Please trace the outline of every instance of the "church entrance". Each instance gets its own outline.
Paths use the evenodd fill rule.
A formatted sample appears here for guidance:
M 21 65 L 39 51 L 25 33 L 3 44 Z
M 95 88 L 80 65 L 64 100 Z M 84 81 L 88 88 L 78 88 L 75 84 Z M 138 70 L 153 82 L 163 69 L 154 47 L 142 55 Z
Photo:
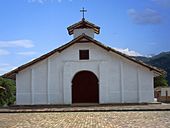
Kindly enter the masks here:
M 99 103 L 99 89 L 98 80 L 97 76 L 93 73 L 89 71 L 81 71 L 77 73 L 74 77 L 72 81 L 72 103 Z

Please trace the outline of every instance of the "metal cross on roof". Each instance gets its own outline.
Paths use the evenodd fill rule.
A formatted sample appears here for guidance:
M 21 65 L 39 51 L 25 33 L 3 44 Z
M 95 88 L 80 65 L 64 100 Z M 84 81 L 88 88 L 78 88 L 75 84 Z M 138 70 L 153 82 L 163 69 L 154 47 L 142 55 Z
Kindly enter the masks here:
M 79 11 L 82 12 L 83 16 L 83 21 L 85 18 L 84 17 L 84 13 L 88 11 L 84 9 L 84 6 L 82 10 Z

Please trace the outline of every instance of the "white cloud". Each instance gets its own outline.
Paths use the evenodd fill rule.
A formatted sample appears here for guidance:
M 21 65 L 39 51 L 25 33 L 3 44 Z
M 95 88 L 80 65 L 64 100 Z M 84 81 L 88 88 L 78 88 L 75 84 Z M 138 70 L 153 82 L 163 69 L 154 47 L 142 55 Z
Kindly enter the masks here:
M 34 47 L 34 45 L 32 41 L 30 40 L 14 40 L 12 41 L 0 41 L 0 48 L 14 47 L 21 47 L 26 48 L 30 48 Z
M 61 3 L 63 1 L 61 0 L 28 0 L 28 2 L 33 3 L 38 3 L 43 4 L 47 2 L 56 2 L 54 1 Z M 69 0 L 67 1 L 72 2 L 74 0 Z
M 9 51 L 2 49 L 0 49 L 0 56 L 5 55 L 9 55 L 11 53 Z
M 4 64 L 0 64 L 0 75 L 4 75 L 3 74 L 8 72 L 16 68 L 16 67 L 13 66 L 9 64 L 5 63 Z
M 28 61 L 29 62 L 34 60 L 38 58 L 33 58 Z
M 170 0 L 151 0 L 154 2 L 159 5 L 163 7 L 170 7 Z
M 159 13 L 156 11 L 148 8 L 143 11 L 139 12 L 134 9 L 130 9 L 128 10 L 128 14 L 133 21 L 134 23 L 139 24 L 159 24 L 161 21 L 161 17 Z
M 19 52 L 16 54 L 21 55 L 27 56 L 31 55 L 35 55 L 37 53 L 34 51 L 29 51 L 27 52 Z
M 131 50 L 127 49 L 129 48 L 124 49 L 120 48 L 114 48 L 114 49 L 123 53 L 130 56 L 143 56 L 143 55 L 135 51 Z
M 45 1 L 47 0 L 29 0 L 27 1 L 30 2 L 35 2 L 43 4 L 44 2 Z

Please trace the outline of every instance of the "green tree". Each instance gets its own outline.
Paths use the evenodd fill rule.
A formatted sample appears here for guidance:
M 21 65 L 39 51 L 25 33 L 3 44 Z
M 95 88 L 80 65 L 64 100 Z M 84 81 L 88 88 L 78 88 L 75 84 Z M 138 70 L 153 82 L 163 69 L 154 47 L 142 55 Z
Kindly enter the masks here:
M 5 91 L 5 87 L 4 89 L 1 85 L 0 87 L 0 93 Z
M 0 77 L 0 84 L 1 88 L 0 95 L 0 106 L 6 105 L 10 105 L 14 103 L 15 102 L 15 98 L 16 90 L 15 81 L 8 79 L 7 79 Z
M 162 76 L 155 77 L 154 80 L 154 88 L 159 87 L 159 86 L 164 87 L 168 86 L 168 81 L 166 79 L 165 75 L 160 75 Z

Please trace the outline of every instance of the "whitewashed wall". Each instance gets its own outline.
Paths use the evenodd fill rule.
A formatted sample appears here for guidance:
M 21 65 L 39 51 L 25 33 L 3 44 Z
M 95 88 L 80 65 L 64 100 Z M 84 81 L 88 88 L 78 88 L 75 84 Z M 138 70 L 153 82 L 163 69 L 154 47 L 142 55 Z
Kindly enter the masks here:
M 18 72 L 20 73 L 16 75 L 16 103 L 19 104 L 32 104 L 32 95 L 31 80 L 31 70 L 26 69 L 26 70 L 21 71 L 23 72 Z
M 170 88 L 168 87 L 163 87 L 165 88 L 161 88 L 161 96 L 166 96 L 166 91 L 169 97 L 170 95 Z
M 16 77 L 17 89 L 17 104 L 71 104 L 72 102 L 71 82 L 73 78 L 76 73 L 83 70 L 87 70 L 93 72 L 98 77 L 99 81 L 99 103 L 125 103 L 148 102 L 153 102 L 153 73 L 147 69 L 118 55 L 114 53 L 105 50 L 91 43 L 77 43 L 66 49 L 60 53 L 56 53 L 56 54 L 18 73 Z M 79 60 L 79 51 L 84 49 L 89 49 L 90 60 Z

